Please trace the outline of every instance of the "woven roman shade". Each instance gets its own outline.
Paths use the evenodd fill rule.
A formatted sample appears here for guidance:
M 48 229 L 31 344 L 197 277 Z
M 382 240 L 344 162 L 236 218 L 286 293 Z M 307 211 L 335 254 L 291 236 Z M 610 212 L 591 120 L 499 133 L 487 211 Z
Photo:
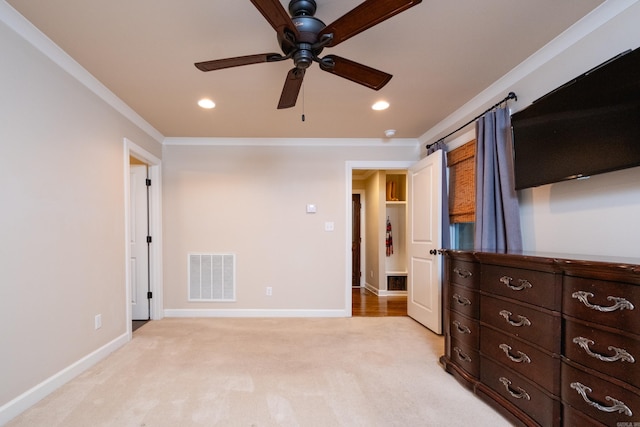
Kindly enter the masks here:
M 475 163 L 476 141 L 475 139 L 462 146 L 447 153 L 447 162 L 449 170 L 449 212 L 451 224 L 458 223 L 475 222 Z

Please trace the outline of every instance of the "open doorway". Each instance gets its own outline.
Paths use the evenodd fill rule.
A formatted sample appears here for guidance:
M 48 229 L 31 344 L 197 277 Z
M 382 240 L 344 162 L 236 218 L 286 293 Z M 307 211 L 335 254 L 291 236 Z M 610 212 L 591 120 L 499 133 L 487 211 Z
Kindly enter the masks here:
M 141 323 L 151 320 L 157 320 L 163 318 L 162 305 L 161 220 L 161 160 L 126 138 L 124 142 L 125 168 L 125 266 L 127 330 L 130 339 L 132 333 Z
M 403 256 L 403 250 L 398 246 L 395 254 L 387 254 L 384 223 L 387 218 L 385 194 L 385 173 L 403 176 L 412 162 L 348 162 L 349 194 L 349 236 L 352 250 L 350 264 L 350 294 L 348 299 L 352 316 L 407 316 L 407 300 L 406 291 L 393 290 L 387 286 L 387 277 L 400 275 L 397 270 L 402 270 L 406 278 L 406 268 L 396 268 L 395 263 L 389 261 Z M 395 215 L 393 222 L 395 227 L 397 243 L 404 243 L 404 216 L 403 203 L 396 201 L 397 206 L 392 207 L 391 216 Z M 362 238 L 361 257 L 357 257 L 357 237 Z M 361 214 L 356 214 L 359 206 Z M 360 198 L 360 206 L 356 203 Z

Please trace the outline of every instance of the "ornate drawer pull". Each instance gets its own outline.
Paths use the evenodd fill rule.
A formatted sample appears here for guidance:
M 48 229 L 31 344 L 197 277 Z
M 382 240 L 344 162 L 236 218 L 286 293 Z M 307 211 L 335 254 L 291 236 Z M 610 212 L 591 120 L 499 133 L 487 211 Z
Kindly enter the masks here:
M 500 377 L 499 380 L 505 387 L 505 388 L 514 398 L 521 399 L 531 400 L 530 395 L 523 389 L 519 387 L 517 387 L 515 391 L 511 387 L 511 381 L 504 377 Z
M 608 307 L 602 307 L 597 305 L 593 305 L 588 302 L 588 298 L 594 296 L 594 294 L 589 292 L 583 291 L 577 291 L 572 294 L 572 298 L 578 299 L 581 302 L 587 307 L 601 312 L 614 312 L 612 311 L 627 309 L 632 310 L 635 308 L 633 304 L 625 299 L 620 297 L 608 296 L 607 300 L 615 302 L 615 305 Z
M 499 345 L 499 348 L 504 351 L 504 352 L 509 359 L 514 362 L 519 363 L 531 363 L 531 359 L 524 353 L 520 351 L 517 351 L 518 356 L 512 356 L 510 352 L 513 349 L 508 345 L 503 343 Z
M 464 353 L 463 353 L 461 349 L 457 347 L 454 347 L 453 349 L 456 353 L 459 359 L 460 359 L 466 362 L 472 362 L 472 360 L 469 356 Z
M 469 299 L 459 296 L 461 295 L 455 294 L 451 297 L 460 305 L 465 306 L 471 305 L 472 303 Z
M 512 278 L 508 276 L 504 276 L 499 279 L 500 282 L 504 284 L 509 288 L 515 291 L 519 291 L 524 290 L 530 288 L 532 288 L 532 284 L 528 281 L 524 279 L 518 279 L 517 281 L 519 285 L 520 286 L 515 286 L 510 283 L 514 280 Z
M 452 322 L 458 331 L 458 332 L 462 333 L 471 334 L 471 330 L 466 326 L 461 324 L 458 320 Z
M 454 268 L 454 273 L 455 273 L 460 277 L 465 279 L 470 277 L 472 276 L 472 272 L 471 271 L 459 268 Z
M 617 412 L 629 416 L 633 415 L 631 410 L 623 402 L 613 398 L 609 396 L 605 396 L 606 400 L 613 403 L 613 406 L 606 407 L 600 404 L 589 399 L 588 395 L 586 394 L 592 392 L 592 389 L 578 382 L 574 382 L 570 384 L 571 388 L 576 390 L 582 397 L 586 403 L 592 406 L 601 411 L 610 413 L 613 412 Z
M 509 323 L 509 324 L 516 327 L 527 326 L 531 326 L 531 323 L 529 319 L 524 316 L 520 315 L 517 316 L 518 320 L 517 322 L 512 320 L 511 319 L 512 313 L 506 310 L 503 310 L 498 313 Z
M 604 356 L 598 353 L 594 353 L 590 350 L 589 345 L 593 345 L 594 341 L 584 337 L 575 337 L 572 341 L 576 344 L 580 346 L 588 355 L 601 361 L 608 362 L 614 362 L 619 360 L 623 362 L 635 363 L 634 357 L 625 350 L 617 347 L 609 346 L 607 350 L 615 352 L 615 355 L 611 356 Z

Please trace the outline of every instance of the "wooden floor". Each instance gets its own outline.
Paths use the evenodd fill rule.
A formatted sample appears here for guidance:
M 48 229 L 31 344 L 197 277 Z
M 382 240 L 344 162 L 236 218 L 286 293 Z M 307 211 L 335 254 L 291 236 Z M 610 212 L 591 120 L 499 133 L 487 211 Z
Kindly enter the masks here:
M 373 317 L 396 316 L 407 316 L 407 309 L 406 296 L 377 296 L 364 288 L 353 288 L 352 293 L 352 316 Z

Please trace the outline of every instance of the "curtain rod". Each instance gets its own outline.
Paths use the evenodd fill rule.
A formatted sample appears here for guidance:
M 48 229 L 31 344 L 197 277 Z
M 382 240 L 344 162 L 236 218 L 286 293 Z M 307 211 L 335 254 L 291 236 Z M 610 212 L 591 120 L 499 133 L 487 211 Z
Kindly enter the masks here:
M 517 95 L 513 92 L 509 92 L 507 96 L 503 99 L 491 107 L 486 110 L 482 113 L 469 121 L 455 130 L 446 135 L 435 142 L 431 144 L 427 144 L 426 147 L 428 149 L 433 145 L 445 139 L 461 130 L 481 117 L 485 114 L 495 109 L 501 105 L 509 100 L 513 99 L 517 102 Z

